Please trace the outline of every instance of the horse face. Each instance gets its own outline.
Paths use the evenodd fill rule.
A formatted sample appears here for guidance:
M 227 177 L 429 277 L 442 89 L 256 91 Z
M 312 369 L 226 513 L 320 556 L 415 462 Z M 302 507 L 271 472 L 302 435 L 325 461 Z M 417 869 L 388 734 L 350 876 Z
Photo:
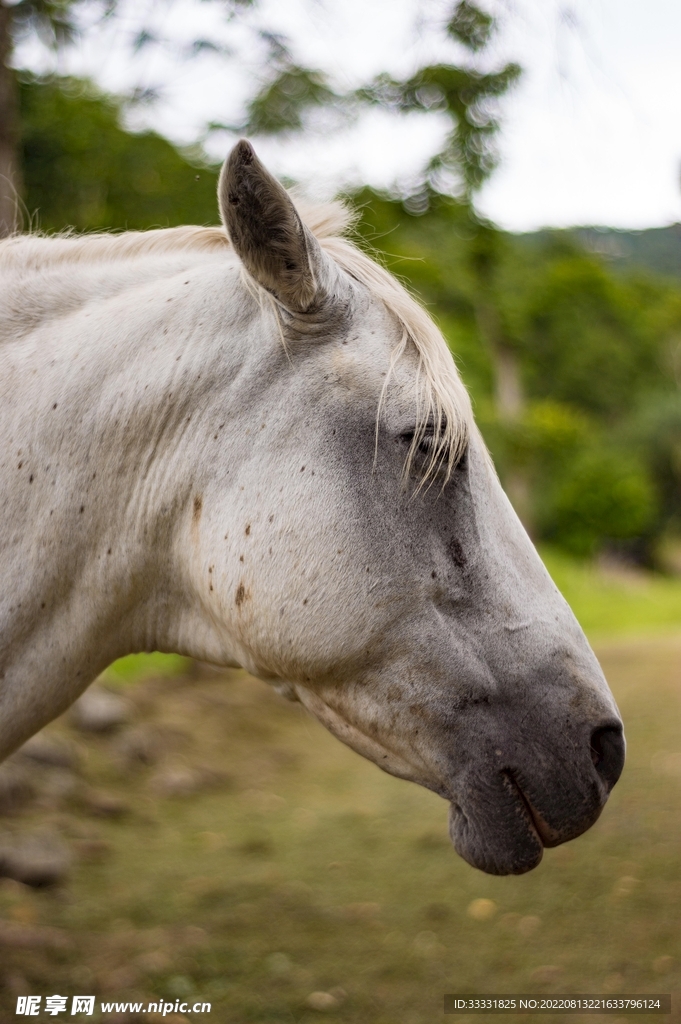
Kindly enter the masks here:
M 389 772 L 431 788 L 451 802 L 450 832 L 457 851 L 474 866 L 493 873 L 520 873 L 537 865 L 545 848 L 578 836 L 595 821 L 622 769 L 624 754 L 621 722 L 607 684 L 579 626 L 550 579 L 501 488 L 474 427 L 454 470 L 421 486 L 428 459 L 428 432 L 405 480 L 404 467 L 417 425 L 418 363 L 415 351 L 390 365 L 399 333 L 393 319 L 365 287 L 342 278 L 302 228 L 288 199 L 244 143 L 230 157 L 221 185 L 223 215 L 235 247 L 252 277 L 299 323 L 316 301 L 320 339 L 297 346 L 282 377 L 273 376 L 263 391 L 265 407 L 282 409 L 271 430 L 249 441 L 252 479 L 244 468 L 241 506 L 232 511 L 227 536 L 229 569 L 222 574 L 223 610 L 240 662 L 304 703 L 337 737 Z M 319 303 L 320 286 L 332 300 Z
M 298 698 L 338 737 L 391 773 L 424 785 L 451 801 L 450 833 L 456 849 L 470 864 L 492 873 L 521 873 L 537 865 L 545 846 L 555 846 L 582 833 L 597 819 L 623 766 L 624 745 L 618 712 L 599 666 L 571 612 L 555 588 L 494 475 L 480 439 L 475 433 L 448 484 L 413 497 L 398 492 L 399 465 L 397 437 L 383 430 L 373 476 L 366 467 L 366 490 L 354 470 L 345 476 L 346 493 L 353 494 L 362 550 L 372 552 L 370 584 L 362 586 L 361 573 L 355 573 L 362 600 L 345 604 L 363 645 L 353 665 L 295 688 Z M 374 638 L 366 640 L 367 622 L 375 628 Z M 348 432 L 357 441 L 357 427 Z

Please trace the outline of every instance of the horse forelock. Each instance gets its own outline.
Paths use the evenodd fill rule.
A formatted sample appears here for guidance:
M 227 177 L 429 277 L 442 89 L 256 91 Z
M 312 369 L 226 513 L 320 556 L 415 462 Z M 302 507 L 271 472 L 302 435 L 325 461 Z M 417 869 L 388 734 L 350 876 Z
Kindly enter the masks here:
M 465 448 L 473 421 L 470 399 L 442 334 L 431 316 L 399 280 L 344 235 L 356 220 L 356 214 L 341 202 L 312 203 L 296 195 L 296 205 L 302 220 L 318 240 L 323 250 L 348 274 L 367 288 L 371 295 L 380 301 L 400 326 L 401 338 L 391 357 L 391 372 L 410 349 L 417 355 L 416 419 L 414 435 L 405 469 L 408 474 L 423 437 L 432 432 L 433 441 L 422 477 L 422 483 L 434 478 L 442 469 L 448 477 Z M 141 231 L 79 235 L 69 232 L 48 236 L 37 233 L 11 237 L 0 242 L 0 269 L 8 272 L 45 271 L 67 264 L 113 262 L 187 252 L 206 253 L 232 250 L 229 239 L 223 227 L 184 226 Z M 390 376 L 389 372 L 379 406 L 380 414 Z
M 414 434 L 405 468 L 405 476 L 409 474 L 418 449 L 426 434 L 432 431 L 433 441 L 421 480 L 422 484 L 433 479 L 443 470 L 447 479 L 466 447 L 472 425 L 473 417 L 470 398 L 456 367 L 453 357 L 440 330 L 427 311 L 391 273 L 347 239 L 336 236 L 320 240 L 322 247 L 346 272 L 366 286 L 371 294 L 380 300 L 399 325 L 401 337 L 392 354 L 390 370 L 384 385 L 379 407 L 379 415 L 392 372 L 411 347 L 417 355 L 416 403 L 417 411 Z

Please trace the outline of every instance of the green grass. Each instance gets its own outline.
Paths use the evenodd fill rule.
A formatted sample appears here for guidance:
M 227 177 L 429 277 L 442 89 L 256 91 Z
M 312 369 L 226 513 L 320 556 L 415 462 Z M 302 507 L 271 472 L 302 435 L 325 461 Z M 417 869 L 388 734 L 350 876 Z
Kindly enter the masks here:
M 98 818 L 67 794 L 49 808 L 39 806 L 4 826 L 15 831 L 48 824 L 65 836 L 80 857 L 63 892 L 32 891 L 12 883 L 0 883 L 0 919 L 58 928 L 62 941 L 3 947 L 0 959 L 0 1021 L 14 1020 L 13 994 L 23 979 L 27 992 L 86 992 L 121 1000 L 187 995 L 213 1002 L 212 1020 L 225 1024 L 313 1024 L 322 1016 L 306 1004 L 311 992 L 335 990 L 340 1001 L 326 1018 L 344 1024 L 445 1024 L 441 1000 L 444 992 L 667 992 L 681 990 L 681 675 L 681 641 L 669 638 L 610 642 L 598 652 L 628 726 L 628 767 L 600 821 L 584 837 L 547 853 L 539 868 L 523 877 L 492 878 L 470 868 L 456 856 L 447 839 L 447 805 L 425 790 L 391 778 L 338 743 L 305 713 L 241 672 L 206 678 L 150 680 L 130 688 L 139 723 L 154 723 L 172 738 L 169 760 L 221 772 L 217 785 L 186 799 L 160 797 L 153 781 L 159 767 L 122 768 L 120 737 L 80 738 L 86 784 L 123 796 L 130 812 L 122 818 Z M 483 921 L 474 916 L 480 898 L 491 913 Z M 575 1024 L 599 1021 L 598 1017 L 570 1017 Z M 457 1019 L 480 1024 L 484 1016 Z
M 573 610 L 580 623 L 590 639 L 627 634 L 644 634 L 653 631 L 668 631 L 681 628 L 681 578 L 643 572 L 605 572 L 592 563 L 576 561 L 554 549 L 542 548 L 541 555 L 551 575 Z
M 157 675 L 173 676 L 187 671 L 189 660 L 178 655 L 155 652 L 150 654 L 137 654 L 129 655 L 114 662 L 109 668 L 107 672 L 112 681 L 119 681 L 128 682 L 142 679 Z

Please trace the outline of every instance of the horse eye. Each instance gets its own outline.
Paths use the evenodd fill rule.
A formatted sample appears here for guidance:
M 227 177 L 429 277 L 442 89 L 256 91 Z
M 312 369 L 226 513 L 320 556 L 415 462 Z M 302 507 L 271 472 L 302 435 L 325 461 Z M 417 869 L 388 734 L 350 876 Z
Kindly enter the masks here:
M 432 432 L 426 432 L 421 438 L 418 445 L 418 450 L 422 453 L 427 455 L 431 453 L 433 449 L 435 441 L 434 435 L 434 431 Z
M 417 450 L 424 455 L 430 455 L 433 450 L 435 439 L 435 426 L 433 422 L 428 422 L 423 430 L 419 432 L 420 436 L 418 441 Z M 401 440 L 406 444 L 411 446 L 417 433 L 416 427 L 401 434 Z

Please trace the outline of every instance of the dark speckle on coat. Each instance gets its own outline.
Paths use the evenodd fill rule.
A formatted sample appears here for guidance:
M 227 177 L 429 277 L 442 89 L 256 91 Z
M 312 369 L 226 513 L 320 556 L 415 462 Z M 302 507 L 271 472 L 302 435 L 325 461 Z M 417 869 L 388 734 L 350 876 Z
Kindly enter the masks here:
M 451 538 L 448 545 L 449 553 L 455 565 L 461 569 L 465 568 L 466 561 L 462 546 L 456 538 Z

